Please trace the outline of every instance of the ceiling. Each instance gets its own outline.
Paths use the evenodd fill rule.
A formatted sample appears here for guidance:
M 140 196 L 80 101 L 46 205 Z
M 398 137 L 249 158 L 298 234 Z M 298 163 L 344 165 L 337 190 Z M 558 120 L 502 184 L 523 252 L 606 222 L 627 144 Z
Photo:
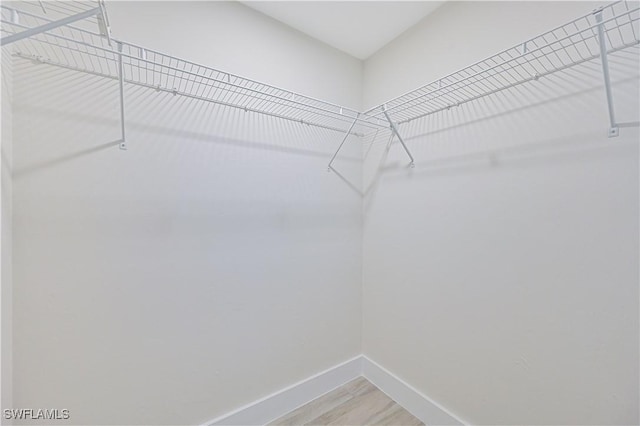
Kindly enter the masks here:
M 263 13 L 293 28 L 363 61 L 440 6 L 444 1 L 241 1 L 247 6 Z

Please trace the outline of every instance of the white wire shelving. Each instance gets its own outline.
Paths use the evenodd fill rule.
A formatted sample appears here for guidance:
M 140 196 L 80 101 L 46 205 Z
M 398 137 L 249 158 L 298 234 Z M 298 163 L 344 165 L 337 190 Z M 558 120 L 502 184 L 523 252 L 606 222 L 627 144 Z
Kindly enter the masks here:
M 12 54 L 27 59 L 119 81 L 121 108 L 122 140 L 121 148 L 125 149 L 125 84 L 131 84 L 282 119 L 341 132 L 346 135 L 329 163 L 329 169 L 349 135 L 364 136 L 381 129 L 391 129 L 393 135 L 398 138 L 413 164 L 414 159 L 402 138 L 400 128 L 404 124 L 566 69 L 590 61 L 600 61 L 609 112 L 609 136 L 617 136 L 618 132 L 609 77 L 608 54 L 626 49 L 637 49 L 640 42 L 640 2 L 622 0 L 615 2 L 522 43 L 363 112 L 256 81 L 112 38 L 105 6 L 101 1 L 51 1 L 45 2 L 19 1 L 1 5 L 2 45 L 12 44 Z
M 609 76 L 608 55 L 624 49 L 637 48 L 640 42 L 639 33 L 640 7 L 638 2 L 618 1 L 595 10 L 590 14 L 574 20 L 547 32 L 395 98 L 364 112 L 366 116 L 388 121 L 393 132 L 403 145 L 413 165 L 413 158 L 404 143 L 398 129 L 401 125 L 510 88 L 589 61 L 600 60 L 605 84 L 610 123 L 609 136 L 618 136 Z
M 106 7 L 103 0 L 85 1 L 46 1 L 17 0 L 2 4 L 2 35 L 1 42 L 2 46 L 48 32 L 53 32 L 71 24 L 81 28 L 96 30 L 110 43 L 110 29 Z
M 360 136 L 373 129 L 384 127 L 385 123 L 373 118 L 364 117 L 353 124 L 360 113 L 356 110 L 219 70 L 106 36 L 103 32 L 92 30 L 86 25 L 82 27 L 74 23 L 58 26 L 49 31 L 36 33 L 15 43 L 13 49 L 14 56 L 107 78 L 121 81 L 121 92 L 125 84 L 131 84 L 213 103 L 304 124 Z M 26 1 L 28 7 L 2 6 L 2 34 L 3 38 L 55 23 L 55 18 L 64 19 L 74 15 L 61 18 L 38 13 L 37 3 Z M 54 8 L 58 12 L 76 13 L 64 1 L 61 8 Z M 92 10 L 92 5 L 82 2 L 78 2 L 86 10 Z M 45 8 L 51 4 L 59 6 L 58 2 L 46 2 Z M 122 99 L 122 118 L 124 123 L 124 99 Z M 127 148 L 123 140 L 122 148 Z

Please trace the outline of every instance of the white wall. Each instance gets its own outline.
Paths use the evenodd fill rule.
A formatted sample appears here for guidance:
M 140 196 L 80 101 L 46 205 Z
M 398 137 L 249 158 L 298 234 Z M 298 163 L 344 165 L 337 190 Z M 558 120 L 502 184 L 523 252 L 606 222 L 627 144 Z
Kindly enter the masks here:
M 12 172 L 11 168 L 12 156 L 12 136 L 13 132 L 11 100 L 13 95 L 12 90 L 12 63 L 10 53 L 10 47 L 5 47 L 2 52 L 1 81 L 1 101 L 2 101 L 0 154 L 0 201 L 1 205 L 0 216 L 0 272 L 0 322 L 1 326 L 0 351 L 1 356 L 0 373 L 0 400 L 2 408 L 12 407 L 12 268 Z M 2 423 L 5 423 L 3 415 Z
M 342 137 L 339 133 L 228 109 L 138 87 L 125 87 L 129 151 L 119 151 L 118 95 L 116 82 L 16 59 L 14 112 L 14 336 L 14 406 L 68 408 L 73 424 L 194 424 L 204 422 L 323 370 L 361 353 L 361 196 L 337 176 L 326 172 L 326 163 Z M 287 29 L 237 3 L 120 3 L 109 5 L 115 36 L 225 69 L 354 105 L 360 101 L 360 65 L 357 61 Z M 344 174 L 359 188 L 361 176 L 360 145 L 349 142 L 337 163 Z
M 606 139 L 606 109 L 597 63 L 401 127 L 418 162 L 411 171 L 397 142 L 387 151 L 384 136 L 365 149 L 364 169 L 359 145 L 350 142 L 338 160 L 340 169 L 355 186 L 367 190 L 365 199 L 324 167 L 340 139 L 338 134 L 127 86 L 128 152 L 118 151 L 118 104 L 116 83 L 17 59 L 14 86 L 14 336 L 14 407 L 67 407 L 75 424 L 182 424 L 203 422 L 359 354 L 362 336 L 365 355 L 472 423 L 638 423 L 638 128 L 624 127 L 618 139 Z M 369 106 L 434 79 L 594 8 L 587 3 L 449 3 L 378 53 L 362 66 L 359 62 L 235 3 L 113 3 L 108 6 L 116 37 L 352 107 Z M 637 58 L 620 57 L 612 61 L 620 121 L 638 121 Z
M 441 7 L 401 35 L 364 62 L 363 87 L 363 99 L 365 110 L 465 67 L 590 12 L 604 3 L 575 1 L 520 1 L 516 2 L 466 1 L 452 1 Z M 541 19 L 531 19 L 533 15 Z
M 108 3 L 109 16 L 115 37 L 172 55 L 290 90 L 355 109 L 360 109 L 362 98 L 362 62 L 235 1 L 223 2 L 184 1 L 154 2 L 153 6 L 143 2 L 113 1 Z M 151 23 L 141 26 L 141 20 Z
M 400 127 L 416 160 L 416 169 L 408 169 L 406 155 L 396 142 L 388 150 L 383 137 L 367 148 L 364 169 L 365 202 L 364 249 L 364 353 L 461 417 L 475 424 L 638 424 L 638 317 L 638 215 L 638 56 L 621 54 L 611 59 L 618 119 L 635 126 L 622 128 L 620 137 L 608 140 L 606 104 L 598 62 L 542 80 Z M 591 12 L 593 3 L 449 2 L 365 63 L 365 105 L 370 105 L 430 81 L 573 18 Z

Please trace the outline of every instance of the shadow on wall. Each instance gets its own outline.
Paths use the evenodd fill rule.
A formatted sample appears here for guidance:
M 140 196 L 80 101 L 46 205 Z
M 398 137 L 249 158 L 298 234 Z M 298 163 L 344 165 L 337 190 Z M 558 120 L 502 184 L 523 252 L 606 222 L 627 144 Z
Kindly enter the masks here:
M 335 164 L 350 185 L 325 169 L 343 134 L 131 85 L 125 85 L 127 151 L 118 150 L 121 129 L 117 81 L 15 58 L 13 120 L 15 124 L 14 177 L 14 268 L 16 280 L 14 328 L 15 406 L 55 406 L 57 400 L 71 411 L 74 424 L 197 424 L 312 374 L 306 369 L 333 363 L 358 350 L 360 319 L 362 197 L 353 190 L 361 188 L 361 145 L 349 140 Z
M 404 177 L 431 176 L 494 168 L 529 157 L 550 161 L 555 155 L 570 156 L 573 151 L 593 151 L 593 146 L 582 141 L 597 128 L 604 135 L 607 127 L 607 113 L 599 61 L 591 61 L 535 81 L 526 83 L 401 126 L 401 131 L 416 160 L 416 169 L 410 169 L 402 151 L 388 129 L 372 132 L 364 141 L 364 182 L 359 172 L 359 143 L 352 143 L 350 150 L 342 151 L 337 159 L 339 166 L 332 169 L 331 177 L 356 196 L 372 196 L 382 176 L 397 173 Z M 128 143 L 132 150 L 141 150 L 158 157 L 165 155 L 175 161 L 197 149 L 193 142 L 217 145 L 214 156 L 206 159 L 214 166 L 220 161 L 229 160 L 241 167 L 243 152 L 264 151 L 265 155 L 278 154 L 308 158 L 318 171 L 326 170 L 325 163 L 340 142 L 340 133 L 196 100 L 137 86 L 126 85 L 126 124 Z M 15 68 L 29 83 L 27 98 L 14 106 L 38 117 L 47 117 L 51 135 L 57 133 L 56 142 L 32 140 L 23 161 L 17 161 L 14 173 L 16 179 L 113 148 L 118 144 L 119 114 L 116 81 L 16 58 Z M 622 129 L 639 126 L 637 113 L 638 47 L 610 54 L 610 62 L 618 120 Z M 594 125 L 594 129 L 584 129 L 584 115 Z M 78 121 L 90 126 L 78 130 Z
M 159 158 L 163 156 L 176 162 L 199 149 L 193 143 L 217 144 L 214 158 L 209 158 L 212 167 L 223 160 L 236 161 L 241 168 L 243 155 L 250 156 L 249 151 L 263 151 L 266 159 L 271 158 L 271 154 L 306 158 L 318 172 L 325 172 L 327 162 L 343 137 L 342 133 L 193 99 L 134 85 L 125 84 L 125 122 L 127 143 L 131 151 L 142 151 Z M 22 96 L 13 107 L 17 110 L 30 115 L 49 127 L 57 142 L 32 140 L 27 148 L 28 154 L 18 161 L 13 177 L 18 179 L 116 147 L 122 141 L 119 136 L 120 120 L 118 90 L 116 81 L 19 58 L 15 58 L 16 72 L 22 74 L 22 81 L 29 83 L 21 91 Z M 337 160 L 342 170 L 331 178 L 361 195 L 359 168 L 361 164 L 359 141 L 350 141 L 352 146 L 341 152 Z
M 431 178 L 439 176 L 482 172 L 507 167 L 517 167 L 551 161 L 582 161 L 592 156 L 603 156 L 607 147 L 621 138 L 607 138 L 608 114 L 600 62 L 591 61 L 525 84 L 514 87 L 402 125 L 399 130 L 416 160 L 414 169 L 409 167 L 409 159 L 398 141 L 390 131 L 382 131 L 372 135 L 364 142 L 364 179 L 365 213 L 374 205 L 376 191 L 383 178 L 402 179 Z M 609 56 L 616 119 L 622 133 L 627 129 L 640 126 L 639 108 L 639 49 L 637 47 L 614 53 Z

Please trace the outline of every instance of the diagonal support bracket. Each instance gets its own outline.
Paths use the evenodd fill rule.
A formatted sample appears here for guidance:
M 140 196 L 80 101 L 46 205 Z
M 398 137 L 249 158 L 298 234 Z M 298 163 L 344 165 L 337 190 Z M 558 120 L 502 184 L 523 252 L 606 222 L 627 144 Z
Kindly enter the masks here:
M 94 16 L 102 14 L 102 8 L 98 7 L 55 21 L 51 22 L 13 34 L 0 38 L 0 46 L 4 46 L 14 42 L 46 32 L 62 26 Z
M 396 122 L 395 124 L 388 114 L 386 109 L 386 105 L 382 105 L 382 111 L 390 125 L 393 133 L 394 133 L 402 145 L 410 159 L 410 167 L 415 167 L 414 159 L 412 155 L 408 149 L 397 128 Z
M 613 98 L 610 78 L 606 42 L 604 31 L 604 26 L 602 14 L 602 8 L 594 10 L 595 19 L 598 25 L 597 26 L 598 41 L 603 75 L 606 94 L 608 107 L 610 126 L 608 134 L 608 137 L 617 137 L 619 134 L 619 128 L 615 120 Z
M 332 164 L 337 156 L 342 147 L 351 133 L 355 125 L 358 121 L 359 119 L 360 113 L 358 113 L 346 133 L 338 148 L 331 159 L 327 167 L 327 172 L 331 171 L 332 167 Z
M 123 47 L 121 42 L 117 42 L 118 54 L 118 72 L 119 86 L 120 108 L 121 130 L 121 141 L 119 147 L 122 151 L 127 149 L 125 134 L 125 119 L 124 96 L 124 70 L 122 54 Z
M 109 46 L 112 46 L 111 31 L 108 17 L 105 4 L 104 5 L 104 0 L 99 0 L 99 4 L 100 12 L 97 16 L 97 20 L 99 32 L 102 36 L 106 38 Z

